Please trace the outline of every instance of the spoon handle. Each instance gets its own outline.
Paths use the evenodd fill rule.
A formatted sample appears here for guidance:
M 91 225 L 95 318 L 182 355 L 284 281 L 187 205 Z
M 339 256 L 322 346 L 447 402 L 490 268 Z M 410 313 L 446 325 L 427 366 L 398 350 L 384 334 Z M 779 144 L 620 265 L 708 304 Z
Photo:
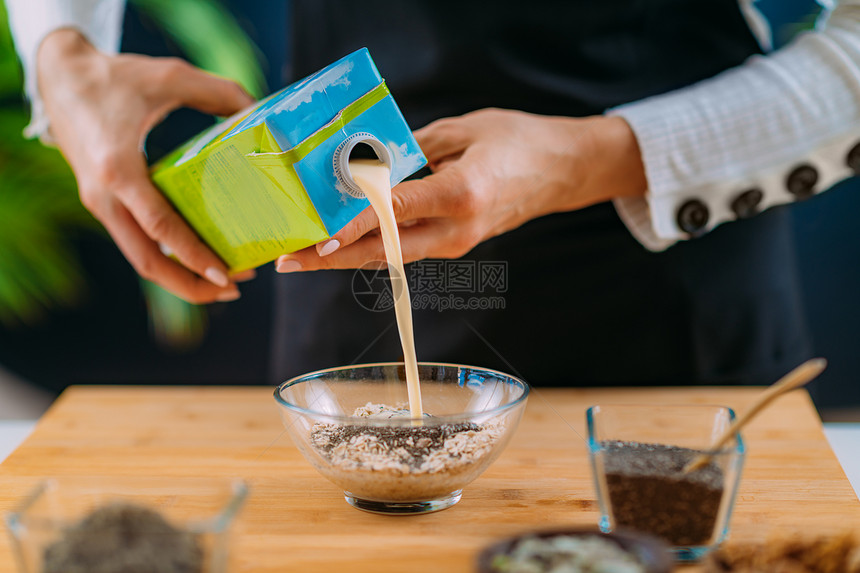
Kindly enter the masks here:
M 788 373 L 762 393 L 752 406 L 716 439 L 711 446 L 710 450 L 715 451 L 721 448 L 752 419 L 762 410 L 778 397 L 786 393 L 803 386 L 818 376 L 827 367 L 827 361 L 823 358 L 815 358 L 805 362 Z M 706 465 L 713 456 L 709 454 L 701 454 L 685 466 L 683 473 L 689 473 Z

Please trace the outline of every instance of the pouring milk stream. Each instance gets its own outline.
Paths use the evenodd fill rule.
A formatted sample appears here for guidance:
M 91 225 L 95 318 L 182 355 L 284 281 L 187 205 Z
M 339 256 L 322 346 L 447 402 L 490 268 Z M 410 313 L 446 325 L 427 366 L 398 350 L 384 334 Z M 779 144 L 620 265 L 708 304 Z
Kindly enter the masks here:
M 404 357 L 410 413 L 414 424 L 420 424 L 423 414 L 416 354 L 414 342 L 411 301 L 403 263 L 403 259 L 398 229 L 392 203 L 389 166 L 377 159 L 350 159 L 349 164 L 349 171 L 354 182 L 364 193 L 378 217 L 385 254 L 389 267 L 392 289 L 395 302 L 395 311 Z

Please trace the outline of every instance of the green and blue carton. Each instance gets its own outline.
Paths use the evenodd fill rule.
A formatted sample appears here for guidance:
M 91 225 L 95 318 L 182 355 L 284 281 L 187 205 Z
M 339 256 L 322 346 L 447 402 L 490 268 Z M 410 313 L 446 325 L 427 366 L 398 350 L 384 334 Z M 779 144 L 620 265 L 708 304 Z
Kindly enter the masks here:
M 269 96 L 243 112 L 199 134 L 157 163 L 153 168 L 152 179 L 201 238 L 219 255 L 233 272 L 245 270 L 330 238 L 370 204 L 351 179 L 346 164 L 356 144 L 368 144 L 379 158 L 390 166 L 392 186 L 398 183 L 428 163 L 366 49 L 361 49 L 308 77 Z

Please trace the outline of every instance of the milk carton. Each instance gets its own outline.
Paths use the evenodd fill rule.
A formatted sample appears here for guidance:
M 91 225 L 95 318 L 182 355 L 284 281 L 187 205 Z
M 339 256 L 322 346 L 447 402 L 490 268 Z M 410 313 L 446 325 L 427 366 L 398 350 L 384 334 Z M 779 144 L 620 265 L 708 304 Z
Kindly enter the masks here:
M 187 142 L 153 166 L 152 179 L 196 232 L 223 259 L 233 273 L 245 270 L 330 238 L 370 204 L 351 180 L 346 164 L 356 144 L 368 144 L 380 159 L 390 166 L 392 186 L 427 164 L 425 158 L 366 49 L 359 50 L 320 71 L 258 102 L 251 108 L 207 130 Z

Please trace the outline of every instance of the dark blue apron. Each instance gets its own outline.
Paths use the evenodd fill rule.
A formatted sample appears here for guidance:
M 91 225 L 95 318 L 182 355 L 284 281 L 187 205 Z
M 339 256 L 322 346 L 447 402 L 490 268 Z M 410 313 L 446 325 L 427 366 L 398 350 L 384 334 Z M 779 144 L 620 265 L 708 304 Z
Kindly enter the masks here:
M 729 224 L 704 237 L 657 255 L 646 251 L 630 236 L 609 204 L 575 213 L 545 217 L 478 247 L 461 263 L 507 263 L 506 291 L 467 292 L 460 281 L 442 289 L 457 297 L 503 298 L 505 310 L 417 311 L 415 328 L 419 359 L 465 362 L 520 373 L 534 384 L 664 384 L 770 382 L 810 353 L 799 298 L 787 209 L 776 209 L 744 222 Z M 228 0 L 231 9 L 267 57 L 267 78 L 272 90 L 315 70 L 360 46 L 368 46 L 412 126 L 419 127 L 436 118 L 492 106 L 571 116 L 601 113 L 606 107 L 689 84 L 737 64 L 758 51 L 734 0 L 606 0 L 455 2 L 449 0 L 366 2 Z M 89 239 L 80 245 L 85 268 L 93 276 L 90 302 L 79 310 L 54 313 L 42 328 L 0 330 L 0 363 L 24 378 L 58 390 L 71 383 L 268 383 L 317 368 L 401 357 L 393 312 L 368 312 L 353 296 L 352 271 L 274 276 L 270 264 L 260 269 L 260 278 L 243 286 L 240 301 L 209 306 L 209 332 L 200 349 L 186 353 L 163 350 L 153 342 L 134 272 L 114 247 Z M 212 122 L 201 114 L 181 109 L 150 134 L 146 147 L 153 160 Z M 159 56 L 179 55 L 169 39 L 139 16 L 132 2 L 127 8 L 122 49 Z M 43 360 L 44 348 L 50 348 L 52 360 Z M 438 295 L 435 289 L 415 295 Z
M 478 246 L 464 260 L 475 264 L 504 263 L 507 274 L 503 292 L 491 292 L 504 300 L 505 310 L 417 310 L 414 316 L 419 360 L 470 363 L 517 373 L 536 385 L 611 385 L 727 383 L 768 383 L 810 354 L 800 301 L 787 209 L 777 208 L 746 221 L 724 225 L 701 239 L 678 245 L 663 253 L 650 253 L 634 240 L 609 203 L 575 212 L 544 217 Z M 295 0 L 290 17 L 292 79 L 299 78 L 362 46 L 367 46 L 410 124 L 416 128 L 436 119 L 490 106 L 569 116 L 597 115 L 612 106 L 683 87 L 737 65 L 760 50 L 734 0 L 593 0 L 509 2 Z M 371 312 L 353 296 L 353 271 L 327 271 L 278 277 L 271 366 L 271 382 L 319 368 L 362 362 L 397 360 L 401 355 L 393 312 Z

